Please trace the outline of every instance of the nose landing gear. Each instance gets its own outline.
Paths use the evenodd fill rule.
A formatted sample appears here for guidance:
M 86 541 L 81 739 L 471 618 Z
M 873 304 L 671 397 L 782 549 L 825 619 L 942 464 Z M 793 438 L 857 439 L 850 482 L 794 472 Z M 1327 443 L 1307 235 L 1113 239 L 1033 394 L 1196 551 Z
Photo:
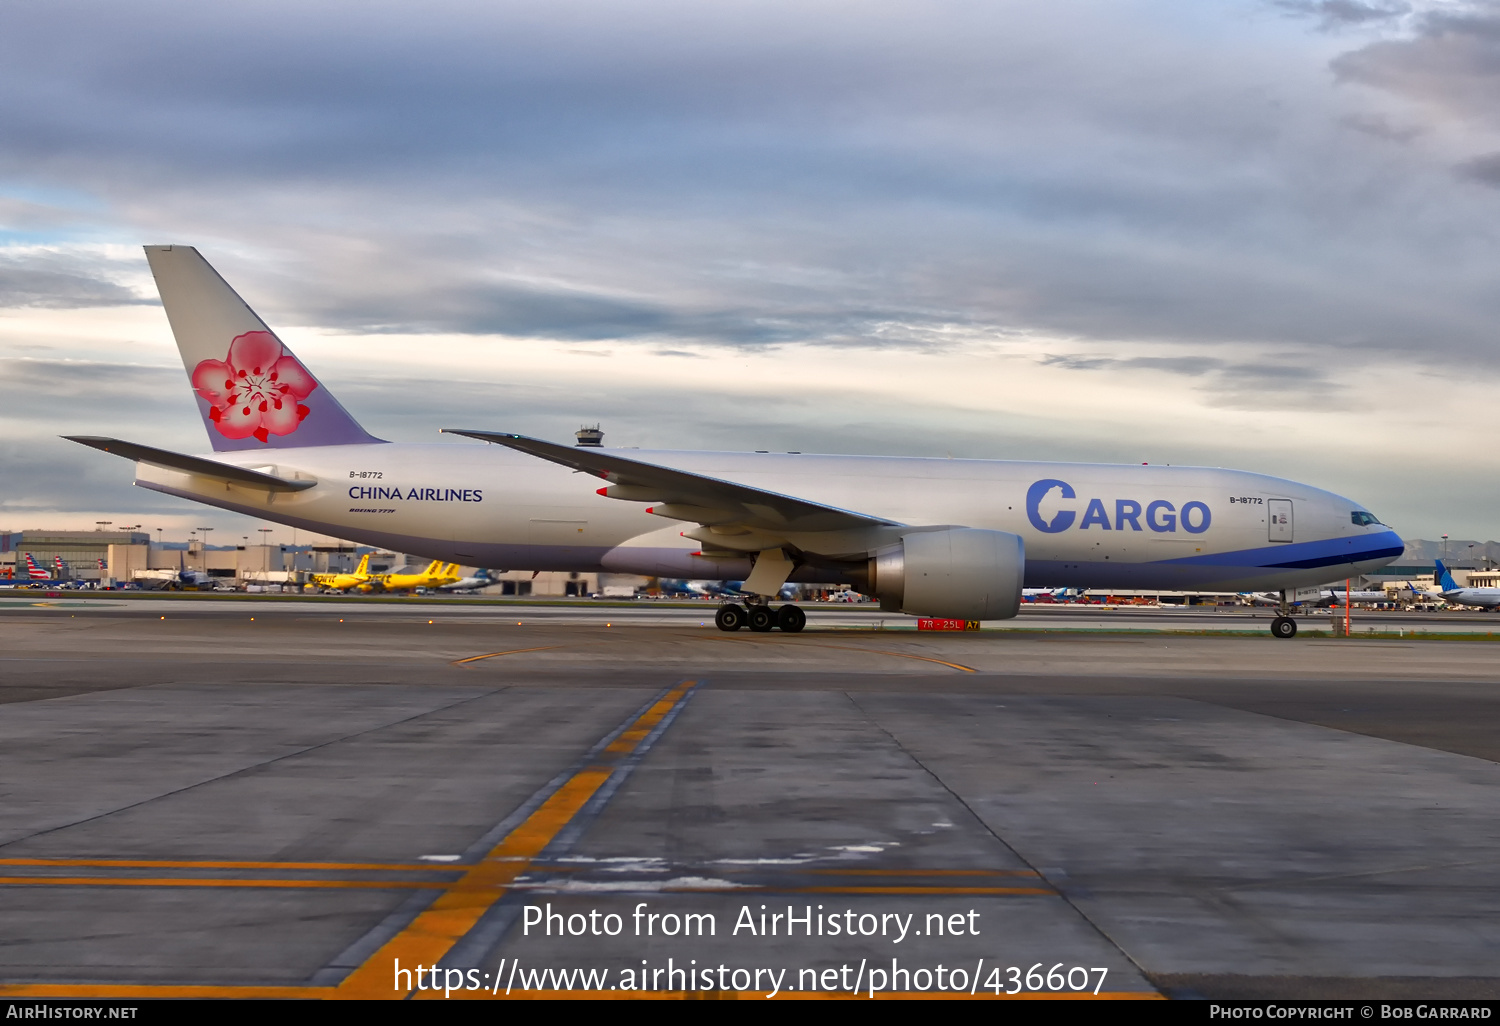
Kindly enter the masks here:
M 754 632 L 765 633 L 778 628 L 786 633 L 799 633 L 806 625 L 806 614 L 799 607 L 789 604 L 774 610 L 764 603 L 758 603 L 747 607 L 734 603 L 720 606 L 715 616 L 715 624 L 721 631 L 734 632 L 747 626 Z

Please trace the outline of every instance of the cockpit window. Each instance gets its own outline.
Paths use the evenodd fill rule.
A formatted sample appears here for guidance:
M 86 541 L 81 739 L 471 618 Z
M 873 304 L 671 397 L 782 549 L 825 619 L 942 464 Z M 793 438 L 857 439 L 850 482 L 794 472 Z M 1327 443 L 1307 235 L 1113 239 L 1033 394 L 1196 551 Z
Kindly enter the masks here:
M 1351 520 L 1354 525 L 1362 526 L 1378 525 L 1382 523 L 1372 514 L 1368 512 L 1356 510 L 1351 512 Z

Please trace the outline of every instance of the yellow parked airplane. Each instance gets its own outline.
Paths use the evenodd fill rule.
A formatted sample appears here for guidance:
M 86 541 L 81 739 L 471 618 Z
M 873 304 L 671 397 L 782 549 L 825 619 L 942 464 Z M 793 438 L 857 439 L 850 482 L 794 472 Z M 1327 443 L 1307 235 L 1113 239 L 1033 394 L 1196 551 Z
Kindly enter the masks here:
M 420 573 L 413 574 L 397 573 L 377 575 L 369 580 L 368 585 L 388 591 L 405 591 L 420 588 L 437 588 L 457 581 L 462 578 L 457 564 L 445 564 L 440 560 L 434 560 Z
M 340 590 L 346 590 L 366 585 L 372 578 L 368 571 L 370 553 L 366 553 L 362 557 L 356 569 L 351 573 L 313 574 L 312 583 L 319 587 Z

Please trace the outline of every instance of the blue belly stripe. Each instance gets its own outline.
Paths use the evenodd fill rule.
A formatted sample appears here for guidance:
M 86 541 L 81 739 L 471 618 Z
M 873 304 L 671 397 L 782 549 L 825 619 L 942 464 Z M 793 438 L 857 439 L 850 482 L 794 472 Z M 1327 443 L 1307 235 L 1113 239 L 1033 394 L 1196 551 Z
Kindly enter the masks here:
M 1275 569 L 1305 569 L 1399 557 L 1406 547 L 1393 531 L 1377 535 L 1272 545 L 1250 549 L 1157 561 L 1153 565 L 1230 566 Z

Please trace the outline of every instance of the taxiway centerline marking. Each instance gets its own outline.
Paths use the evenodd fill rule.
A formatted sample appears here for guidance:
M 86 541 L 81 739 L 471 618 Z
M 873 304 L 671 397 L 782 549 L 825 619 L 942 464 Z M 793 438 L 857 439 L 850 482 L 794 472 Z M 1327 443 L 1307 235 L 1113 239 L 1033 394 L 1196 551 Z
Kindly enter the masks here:
M 805 647 L 812 647 L 829 648 L 883 655 L 937 663 L 964 672 L 974 673 L 978 672 L 975 668 L 941 659 L 908 653 L 860 648 L 851 646 L 820 644 Z
M 1056 895 L 1056 891 L 1049 888 L 1027 887 L 952 887 L 892 886 L 845 886 L 784 888 L 769 886 L 757 890 L 783 893 L 836 894 L 977 895 L 999 896 L 1004 895 Z
M 614 773 L 615 766 L 595 764 L 578 771 L 497 845 L 480 863 L 468 868 L 463 876 L 449 884 L 431 906 L 345 978 L 332 996 L 357 999 L 404 997 L 408 993 L 393 989 L 392 965 L 398 958 L 413 968 L 419 964 L 436 966 L 453 946 L 478 923 L 481 917 L 508 892 L 512 883 L 585 806 Z M 626 733 L 644 728 L 642 738 L 688 696 L 696 681 L 686 681 L 672 689 L 636 719 Z M 605 750 L 628 754 L 640 741 L 629 741 L 623 749 L 617 749 L 623 736 Z
M 876 869 L 806 868 L 798 866 L 783 868 L 775 866 L 721 866 L 710 863 L 706 865 L 679 866 L 675 871 L 718 874 L 726 876 L 740 874 L 781 875 L 791 877 L 807 874 L 835 876 L 906 877 L 992 876 L 1037 878 L 1042 875 L 1035 870 L 1025 869 L 992 870 L 988 869 Z M 554 873 L 582 873 L 597 869 L 592 865 L 551 864 L 533 862 L 532 871 Z
M 453 890 L 463 881 L 241 879 L 202 877 L 167 877 L 163 878 L 26 876 L 22 877 L 0 877 L 0 886 L 55 886 L 256 888 L 279 889 L 315 888 Z M 906 885 L 828 886 L 789 886 L 772 884 L 717 887 L 648 887 L 642 889 L 668 893 L 876 894 L 927 895 L 1049 895 L 1057 893 L 1049 888 L 1023 887 L 969 887 Z M 549 890 L 545 883 L 516 883 L 513 879 L 499 885 L 545 892 Z
M 566 646 L 560 645 L 554 645 L 487 653 L 451 661 L 449 665 L 462 665 L 474 662 L 502 656 L 555 649 Z
M 416 889 L 445 889 L 453 885 L 444 881 L 309 880 L 275 879 L 231 879 L 202 877 L 141 878 L 121 877 L 74 877 L 31 876 L 27 877 L 0 877 L 0 886 L 108 886 L 262 888 L 278 889 L 295 888 Z
M 928 887 L 918 886 L 834 886 L 800 887 L 769 884 L 765 885 L 737 885 L 726 887 L 675 887 L 665 886 L 650 888 L 652 893 L 706 893 L 809 894 L 864 894 L 974 896 L 1056 896 L 1057 892 L 1049 888 Z M 525 889 L 547 893 L 546 885 L 533 885 Z
M 1041 873 L 1028 869 L 1008 869 L 1004 870 L 984 869 L 861 869 L 812 868 L 792 871 L 818 874 L 860 876 L 887 876 L 891 877 L 906 876 L 1008 876 L 1039 877 Z
M 232 999 L 236 998 L 283 999 L 317 999 L 330 995 L 333 988 L 296 986 L 78 984 L 0 984 L 0 997 L 19 998 L 146 999 Z
M 464 865 L 456 863 L 432 863 L 410 864 L 296 862 L 161 860 L 134 860 L 43 858 L 0 858 L 0 867 L 76 867 L 121 868 L 218 869 L 306 870 L 331 872 L 342 871 L 435 872 L 459 873 L 463 871 Z
M 979 672 L 976 668 L 933 657 L 891 651 L 813 642 L 809 641 L 801 642 L 787 641 L 780 643 L 789 646 L 794 644 L 801 648 L 812 647 L 841 650 L 911 659 L 936 663 L 964 672 L 974 673 Z M 714 641 L 737 642 L 744 644 L 778 644 L 769 639 L 759 642 L 741 638 L 722 637 L 705 639 Z

